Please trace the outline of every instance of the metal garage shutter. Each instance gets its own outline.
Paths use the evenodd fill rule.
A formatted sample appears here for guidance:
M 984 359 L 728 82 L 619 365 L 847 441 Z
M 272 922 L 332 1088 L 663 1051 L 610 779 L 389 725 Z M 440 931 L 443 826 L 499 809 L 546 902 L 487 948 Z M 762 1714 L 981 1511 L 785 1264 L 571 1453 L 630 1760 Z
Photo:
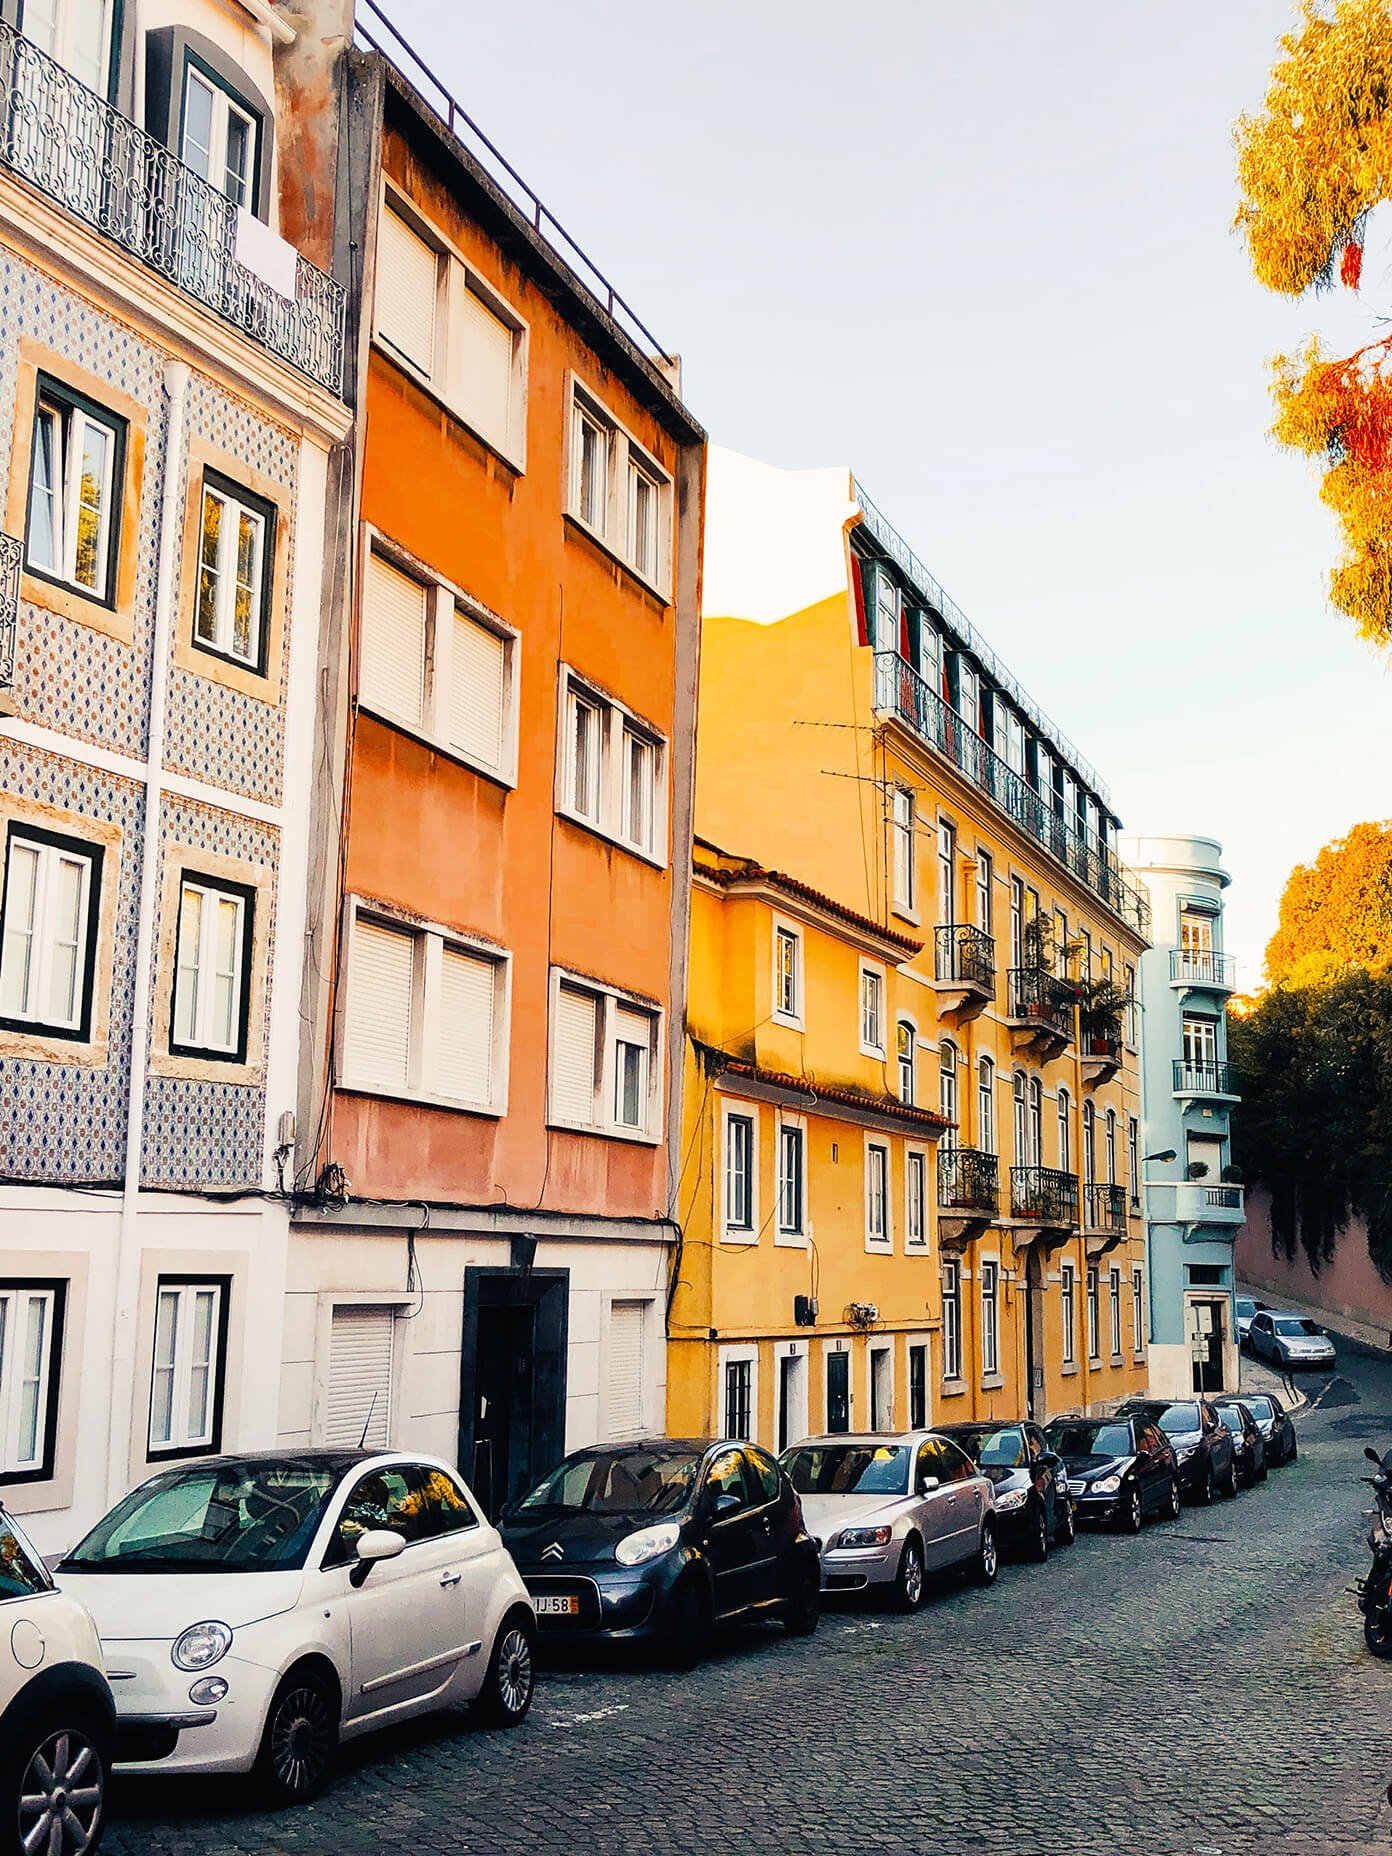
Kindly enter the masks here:
M 567 987 L 560 987 L 556 1002 L 552 1059 L 552 1113 L 561 1120 L 592 1124 L 595 1116 L 596 997 Z
M 494 1027 L 497 963 L 456 948 L 446 947 L 442 950 L 438 1069 L 440 1089 L 444 1094 L 472 1104 L 487 1105 L 492 1101 Z
M 402 1090 L 408 1086 L 412 1022 L 414 938 L 359 916 L 352 927 L 345 1020 L 344 1085 L 369 1089 Z
M 608 1371 L 608 1431 L 611 1439 L 641 1434 L 644 1427 L 644 1352 L 646 1303 L 632 1301 L 614 1301 L 610 1310 Z
M 376 273 L 377 332 L 428 377 L 434 374 L 439 266 L 439 255 L 395 212 L 385 207 L 380 220 Z
M 390 1396 L 395 1318 L 391 1308 L 369 1307 L 339 1307 L 333 1311 L 327 1408 L 323 1442 L 326 1446 L 387 1448 L 390 1434 Z
M 369 556 L 362 606 L 361 651 L 359 690 L 364 703 L 418 728 L 423 716 L 428 590 L 372 552 Z
M 505 662 L 504 640 L 465 614 L 455 612 L 450 700 L 450 735 L 452 744 L 494 770 L 500 767 L 502 752 Z
M 467 283 L 457 290 L 455 332 L 458 349 L 451 368 L 453 391 L 467 421 L 487 440 L 505 450 L 509 438 L 514 332 L 496 317 Z

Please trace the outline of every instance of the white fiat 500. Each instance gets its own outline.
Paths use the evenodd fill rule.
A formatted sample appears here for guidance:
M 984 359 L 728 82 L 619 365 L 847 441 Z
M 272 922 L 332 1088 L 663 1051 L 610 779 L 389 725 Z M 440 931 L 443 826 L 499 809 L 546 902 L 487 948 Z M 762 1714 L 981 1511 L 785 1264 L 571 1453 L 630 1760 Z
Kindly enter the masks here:
M 117 1707 L 119 1769 L 149 1773 L 256 1771 L 271 1795 L 286 1803 L 309 1797 L 324 1782 L 338 1740 L 433 1709 L 469 1701 L 488 1722 L 507 1727 L 523 1721 L 532 1699 L 534 1616 L 531 1600 L 506 1548 L 455 1471 L 442 1461 L 410 1454 L 310 1450 L 201 1459 L 170 1468 L 141 1485 L 116 1506 L 58 1566 L 57 1579 L 95 1618 Z

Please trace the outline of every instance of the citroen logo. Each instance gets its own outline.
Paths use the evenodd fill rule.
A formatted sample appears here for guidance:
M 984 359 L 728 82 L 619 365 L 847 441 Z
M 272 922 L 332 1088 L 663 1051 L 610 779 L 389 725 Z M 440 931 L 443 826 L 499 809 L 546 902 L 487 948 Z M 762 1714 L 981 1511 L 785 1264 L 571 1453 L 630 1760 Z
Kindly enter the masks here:
M 564 1549 L 560 1542 L 552 1541 L 543 1549 L 540 1557 L 544 1560 L 561 1560 L 564 1556 Z

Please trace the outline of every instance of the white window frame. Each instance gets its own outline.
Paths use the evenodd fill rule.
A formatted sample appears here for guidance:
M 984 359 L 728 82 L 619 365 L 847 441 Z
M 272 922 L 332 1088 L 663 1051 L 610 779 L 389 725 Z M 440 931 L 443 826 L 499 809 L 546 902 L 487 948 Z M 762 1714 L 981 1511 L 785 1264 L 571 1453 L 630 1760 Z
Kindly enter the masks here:
M 555 809 L 559 814 L 660 869 L 667 868 L 669 816 L 668 797 L 669 758 L 667 738 L 650 723 L 570 666 L 561 664 L 557 695 L 557 738 L 555 768 Z M 650 843 L 645 844 L 631 832 L 628 753 L 631 740 L 651 749 Z M 596 789 L 594 810 L 581 810 L 575 785 L 574 718 L 578 706 L 594 712 L 597 740 L 589 758 Z
M 761 1133 L 759 1105 L 743 1099 L 722 1102 L 720 1156 L 721 1237 L 723 1242 L 744 1245 L 757 1244 L 760 1233 L 760 1161 Z M 749 1154 L 747 1190 L 748 1202 L 748 1220 L 735 1220 L 731 1192 L 732 1124 L 748 1125 Z
M 917 892 L 916 871 L 916 803 L 912 789 L 896 784 L 891 791 L 891 870 L 893 903 L 896 913 L 916 921 Z
M 0 1478 L 10 1481 L 43 1476 L 49 1427 L 60 1362 L 55 1359 L 54 1338 L 60 1310 L 60 1292 L 51 1282 L 8 1278 L 0 1282 L 0 1394 Z M 42 1307 L 42 1335 L 36 1387 L 33 1448 L 27 1455 L 21 1450 L 19 1434 L 26 1386 L 31 1378 L 27 1371 L 26 1349 L 30 1312 L 34 1304 Z
M 1127 1144 L 1128 1190 L 1130 1205 L 1134 1210 L 1140 1207 L 1142 1199 L 1139 1154 L 1139 1124 L 1136 1115 L 1127 1115 Z
M 906 1144 L 904 1152 L 905 1164 L 905 1251 L 917 1253 L 926 1252 L 930 1246 L 929 1218 L 931 1154 L 922 1146 Z
M 976 927 L 989 936 L 993 936 L 994 908 L 992 888 L 994 877 L 994 864 L 992 854 L 982 846 L 978 846 L 976 853 L 975 898 Z
M 123 454 L 123 439 L 128 436 L 120 416 L 88 410 L 81 397 L 64 388 L 62 381 L 54 381 L 51 395 L 46 392 L 45 379 L 40 377 L 26 492 L 25 566 L 99 604 L 109 605 L 114 550 L 119 546 L 119 504 L 122 487 L 114 472 L 118 453 Z M 81 505 L 81 464 L 87 427 L 100 431 L 107 441 L 101 487 L 95 579 L 91 585 L 77 577 L 78 515 Z M 52 426 L 54 481 L 50 488 L 55 559 L 51 566 L 35 559 L 33 552 L 33 505 L 36 492 L 35 473 L 41 453 L 39 426 L 47 422 Z
M 918 1027 L 915 1020 L 906 1013 L 900 1013 L 896 1019 L 896 1081 L 899 1100 L 909 1106 L 917 1105 L 919 1078 L 918 1052 L 919 1042 Z M 908 1034 L 907 1051 L 901 1047 L 901 1035 L 906 1030 Z M 908 1085 L 907 1094 L 905 1089 L 906 1079 Z
M 930 1428 L 932 1424 L 933 1404 L 931 1387 L 932 1357 L 933 1352 L 931 1334 L 924 1332 L 910 1332 L 905 1335 L 905 1390 L 906 1394 L 905 1417 L 908 1428 Z M 924 1422 L 922 1427 L 915 1425 L 913 1407 L 912 1359 L 916 1350 L 921 1350 L 923 1357 Z
M 1086 1270 L 1085 1285 L 1086 1311 L 1086 1334 L 1087 1356 L 1090 1363 L 1099 1363 L 1101 1358 L 1100 1351 L 1100 1273 L 1097 1266 L 1089 1265 Z
M 512 625 L 376 529 L 365 530 L 362 602 L 369 597 L 371 556 L 423 589 L 426 597 L 420 718 L 399 715 L 364 686 L 362 655 L 362 620 L 359 626 L 358 705 L 380 720 L 421 740 L 443 756 L 480 773 L 506 789 L 516 789 L 518 774 L 521 654 L 520 632 Z M 494 764 L 451 739 L 450 716 L 455 667 L 454 625 L 457 615 L 495 636 L 502 645 L 503 677 L 499 759 Z
M 248 899 L 241 889 L 219 883 L 215 879 L 192 871 L 181 873 L 177 895 L 174 946 L 173 1006 L 169 1031 L 169 1048 L 183 1054 L 234 1059 L 244 1045 L 250 983 L 251 949 L 247 934 Z M 217 975 L 209 965 L 219 904 L 231 902 L 236 908 L 234 985 L 230 1039 L 223 1041 L 213 1035 L 211 1021 Z M 183 975 L 187 967 L 183 957 L 184 903 L 190 892 L 199 898 L 198 960 L 191 968 L 194 974 L 194 1020 L 191 1034 L 184 1038 L 178 1030 Z
M 202 481 L 191 641 L 196 649 L 210 652 L 259 673 L 264 660 L 267 614 L 265 598 L 269 549 L 274 547 L 274 526 L 264 507 L 239 497 L 233 489 L 206 479 Z M 244 653 L 235 647 L 235 609 L 240 529 L 244 518 L 254 523 L 258 544 L 251 587 L 253 597 L 249 649 Z M 210 639 L 199 632 L 199 623 L 208 501 L 219 503 L 223 509 L 215 564 L 214 613 L 214 634 Z
M 196 174 L 198 169 L 188 160 L 188 97 L 191 86 L 197 84 L 211 96 L 208 160 L 211 172 L 201 177 L 222 196 L 251 213 L 256 196 L 262 139 L 266 126 L 260 115 L 231 93 L 226 85 L 185 55 L 180 101 L 180 138 L 179 159 Z M 244 123 L 250 132 L 244 196 L 229 193 L 226 185 L 229 123 L 234 117 Z
M 719 1402 L 717 1436 L 722 1439 L 759 1444 L 759 1349 L 756 1343 L 719 1345 L 717 1351 L 717 1389 Z M 741 1439 L 727 1427 L 726 1368 L 732 1365 L 749 1367 L 749 1435 Z
M 190 1279 L 186 1281 L 162 1280 L 157 1284 L 151 1343 L 151 1370 L 147 1449 L 149 1458 L 210 1450 L 216 1447 L 218 1404 L 220 1392 L 221 1340 L 226 1314 L 226 1285 L 220 1281 Z M 205 1422 L 197 1431 L 190 1423 L 193 1377 L 200 1364 L 192 1358 L 192 1310 L 199 1296 L 209 1294 L 213 1297 L 208 1360 L 201 1365 L 207 1376 Z M 171 1360 L 170 1435 L 161 1439 L 155 1436 L 156 1379 L 161 1369 L 158 1358 L 160 1310 L 167 1297 L 174 1305 L 174 1346 Z
M 888 1435 L 901 1427 L 895 1423 L 896 1393 L 896 1337 L 892 1333 L 881 1336 L 872 1333 L 867 1336 L 863 1351 L 865 1400 L 864 1409 L 870 1434 Z M 887 1422 L 881 1426 L 876 1426 L 875 1399 L 875 1363 L 877 1357 L 887 1357 L 889 1392 Z
M 804 993 L 804 942 L 801 928 L 785 917 L 773 915 L 771 928 L 772 962 L 772 1018 L 777 1023 L 798 1030 L 805 1030 Z M 792 957 L 790 977 L 793 999 L 792 1008 L 784 1008 L 783 999 L 782 944 L 791 943 Z
M 568 378 L 566 409 L 565 509 L 567 517 L 665 604 L 670 600 L 675 502 L 673 479 L 594 390 L 572 373 Z M 583 430 L 586 426 L 598 429 L 605 439 L 605 483 L 602 522 L 582 509 Z M 655 493 L 655 542 L 651 567 L 637 558 L 635 475 L 646 481 Z
M 977 1145 L 980 1152 L 994 1155 L 998 1153 L 998 1123 L 995 1091 L 997 1074 L 997 1066 L 990 1054 L 981 1054 L 977 1064 Z
M 25 18 L 25 36 L 81 83 L 88 84 L 88 77 L 77 66 L 77 49 L 80 23 L 69 0 L 55 0 L 53 42 L 45 43 L 34 29 L 32 17 Z M 88 85 L 107 101 L 114 8 L 110 0 L 102 0 L 102 26 L 95 65 L 97 80 Z
M 866 1251 L 878 1254 L 893 1251 L 892 1154 L 888 1138 L 867 1135 L 864 1140 L 864 1226 Z
M 342 956 L 345 979 L 339 1031 L 339 1087 L 352 1092 L 415 1102 L 493 1118 L 504 1116 L 508 1108 L 512 971 L 512 952 L 480 937 L 441 924 L 401 917 L 354 895 L 347 899 Z M 412 941 L 412 998 L 407 1082 L 403 1088 L 387 1088 L 352 1071 L 349 1061 L 349 1015 L 351 1008 L 353 933 L 360 919 L 408 938 Z M 446 1093 L 439 1085 L 439 1051 L 443 1025 L 439 1002 L 443 955 L 446 948 L 486 960 L 495 968 L 489 1098 L 477 1103 Z
M 1137 1264 L 1132 1267 L 1133 1355 L 1137 1360 L 1144 1357 L 1145 1343 L 1144 1274 L 1142 1266 Z
M 1077 1276 L 1075 1265 L 1071 1262 L 1063 1262 L 1060 1267 L 1060 1286 L 1061 1364 L 1066 1369 L 1077 1368 L 1076 1328 Z
M 809 1170 L 808 1127 L 804 1116 L 778 1112 L 775 1124 L 775 1180 L 776 1190 L 775 1243 L 782 1247 L 807 1248 L 811 1237 L 811 1227 L 808 1214 Z M 800 1139 L 801 1167 L 795 1225 L 785 1222 L 787 1180 L 784 1168 L 784 1133 L 796 1133 Z
M 547 1125 L 645 1145 L 659 1145 L 663 1137 L 666 1012 L 651 999 L 555 965 L 550 969 L 550 988 L 547 1081 Z M 555 1048 L 558 999 L 563 988 L 586 995 L 594 1001 L 596 1029 L 594 1119 L 581 1121 L 562 1115 L 556 1105 L 551 1060 Z M 640 1128 L 617 1120 L 617 1051 L 620 1044 L 618 1014 L 623 1011 L 643 1016 L 648 1023 L 650 1040 L 646 1074 L 646 1099 Z
M 0 880 L 0 979 L 3 975 L 14 932 L 8 913 L 13 905 L 10 880 L 11 860 L 18 846 L 37 858 L 32 905 L 32 923 L 29 929 L 29 985 L 19 1009 L 3 1013 L 6 1021 L 24 1032 L 52 1032 L 81 1041 L 90 1029 L 96 975 L 91 971 L 91 924 L 93 907 L 100 908 L 99 871 L 104 847 L 65 837 L 58 844 L 18 826 L 6 832 Z M 56 937 L 53 919 L 53 868 L 64 861 L 80 866 L 82 874 L 76 935 L 72 1011 L 58 1019 L 47 1015 Z
M 1122 1358 L 1121 1273 L 1119 1267 L 1113 1265 L 1109 1270 L 1109 1318 L 1112 1360 L 1116 1361 Z
M 882 964 L 862 959 L 859 964 L 858 994 L 857 1007 L 859 1018 L 859 1047 L 861 1054 L 883 1061 L 886 1056 L 885 1039 L 887 1003 L 886 969 Z M 869 1005 L 870 995 L 867 991 L 867 979 L 873 982 L 876 1017 L 872 1027 Z M 873 1030 L 878 1030 L 878 1038 L 873 1042 L 868 1035 Z
M 983 1380 L 999 1377 L 1000 1371 L 1000 1291 L 1001 1271 L 999 1258 L 985 1258 L 980 1261 L 978 1269 L 981 1322 L 981 1349 L 980 1372 Z
M 962 1271 L 960 1262 L 954 1259 L 945 1261 L 942 1266 L 942 1376 L 944 1384 L 954 1385 L 961 1384 L 963 1369 L 962 1300 Z

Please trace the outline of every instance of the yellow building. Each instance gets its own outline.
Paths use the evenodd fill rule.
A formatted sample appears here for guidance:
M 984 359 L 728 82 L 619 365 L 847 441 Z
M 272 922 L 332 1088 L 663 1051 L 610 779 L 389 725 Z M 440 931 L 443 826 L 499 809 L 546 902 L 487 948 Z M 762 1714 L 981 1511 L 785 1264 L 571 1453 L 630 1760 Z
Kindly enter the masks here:
M 910 1253 L 899 1225 L 883 1257 L 867 1256 L 859 1198 L 828 1184 L 829 1206 L 811 1208 L 822 1284 L 816 1325 L 803 1331 L 809 1426 L 831 1421 L 817 1356 L 847 1336 L 852 1302 L 877 1306 L 858 1356 L 892 1338 L 893 1395 L 877 1409 L 867 1387 L 848 1413 L 852 1425 L 917 1416 L 906 1397 L 908 1337 L 919 1319 L 929 1347 L 925 1410 L 935 1422 L 1101 1409 L 1147 1385 L 1147 1291 L 1138 1148 L 1139 1093 L 1134 968 L 1149 939 L 1149 902 L 1116 858 L 1117 821 L 1100 777 L 1022 689 L 845 470 L 788 473 L 715 451 L 710 456 L 696 808 L 697 833 L 834 900 L 860 937 L 882 936 L 886 1020 L 872 1086 L 939 1111 L 949 1126 L 932 1159 L 927 1255 Z M 682 1208 L 713 1221 L 705 1246 L 688 1230 L 671 1347 L 674 1383 L 715 1387 L 741 1346 L 758 1348 L 758 1436 L 776 1442 L 773 1349 L 788 1345 L 786 1282 L 772 1258 L 747 1258 L 691 1194 L 690 1170 L 703 1165 L 713 1188 L 730 1163 L 723 1130 L 708 1114 L 732 1092 L 729 1069 L 693 1093 L 708 1119 L 687 1122 Z M 774 892 L 743 928 L 739 957 L 711 957 L 730 921 L 727 885 L 719 934 L 706 921 L 708 876 L 694 899 L 689 1024 L 700 1045 L 804 1079 L 855 1070 L 836 1040 L 858 1002 L 864 946 L 824 965 L 829 1046 L 775 1061 L 756 1042 L 775 1033 L 759 975 L 773 973 Z M 912 1310 L 868 1287 L 872 1263 L 888 1285 L 914 1284 Z M 676 1392 L 669 1419 L 729 1418 L 711 1403 L 691 1405 Z M 712 1311 L 703 1370 L 690 1365 L 705 1296 Z M 772 1113 L 759 1120 L 766 1174 L 773 1178 Z M 894 958 L 887 935 L 917 943 Z M 777 1248 L 771 1224 L 752 1249 Z
M 674 1434 L 744 1434 L 777 1449 L 815 1429 L 891 1429 L 930 1421 L 931 1339 L 939 1321 L 933 1214 L 934 1146 L 945 1125 L 939 1113 L 914 1105 L 915 1089 L 900 1090 L 890 1028 L 903 1008 L 900 968 L 922 945 L 902 928 L 880 925 L 786 875 L 697 841 L 692 892 L 683 1176 L 678 1201 L 683 1238 L 669 1328 L 668 1423 Z

